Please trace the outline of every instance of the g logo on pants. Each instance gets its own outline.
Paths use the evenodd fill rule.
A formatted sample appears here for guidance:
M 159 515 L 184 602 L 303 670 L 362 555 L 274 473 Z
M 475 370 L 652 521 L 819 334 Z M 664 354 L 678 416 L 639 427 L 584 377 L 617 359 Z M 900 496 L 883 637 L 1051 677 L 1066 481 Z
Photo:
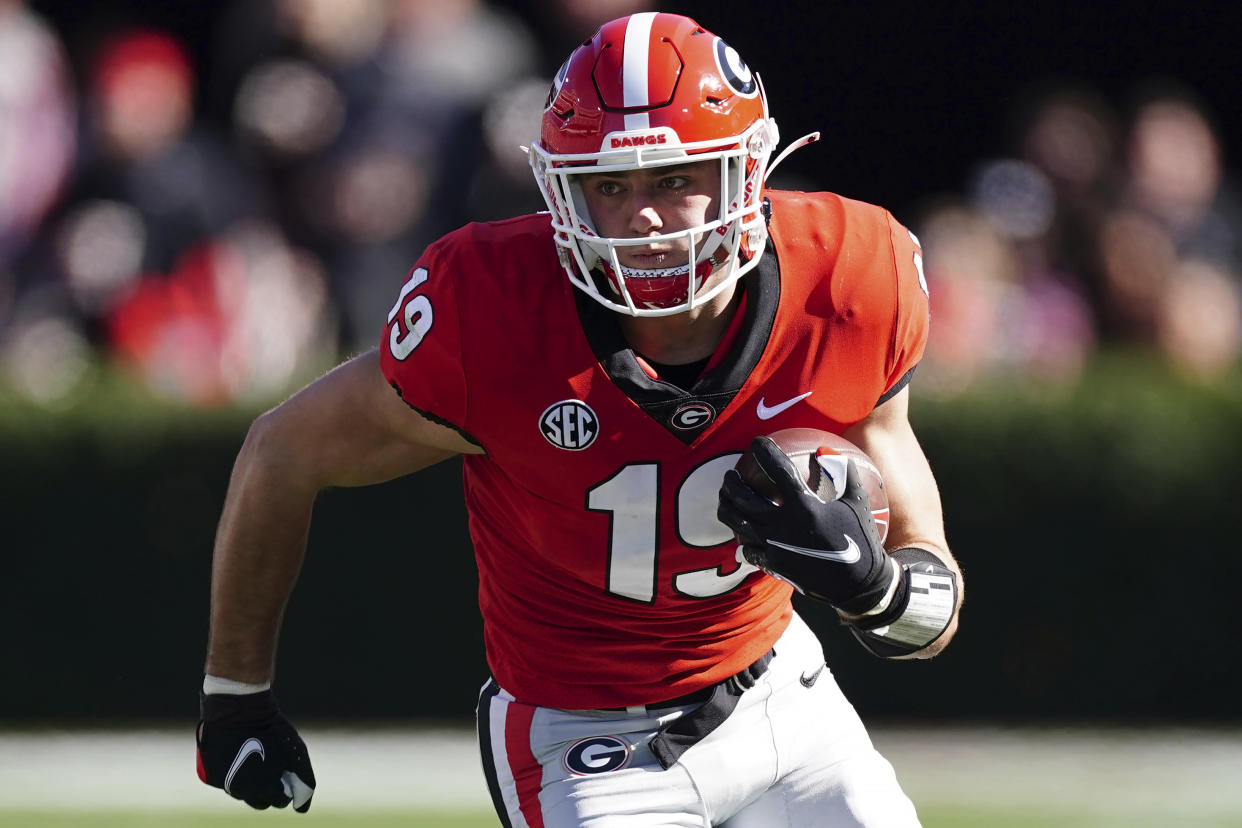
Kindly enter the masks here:
M 628 763 L 631 753 L 629 745 L 618 738 L 610 736 L 599 736 L 582 739 L 576 742 L 566 750 L 563 761 L 566 770 L 575 775 L 586 775 L 604 773 L 620 769 Z

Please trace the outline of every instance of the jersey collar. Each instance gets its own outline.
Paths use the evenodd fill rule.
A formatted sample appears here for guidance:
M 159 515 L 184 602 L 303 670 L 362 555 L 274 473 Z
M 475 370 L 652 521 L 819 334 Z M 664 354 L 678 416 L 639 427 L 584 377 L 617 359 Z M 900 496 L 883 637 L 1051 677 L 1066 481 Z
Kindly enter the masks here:
M 780 296 L 780 269 L 774 246 L 770 243 L 758 265 L 740 280 L 745 300 L 701 376 L 687 389 L 650 376 L 639 363 L 639 359 L 622 335 L 616 315 L 580 291 L 574 290 L 576 307 L 583 332 L 598 362 L 615 386 L 678 439 L 688 445 L 709 428 L 721 411 L 727 407 L 759 362 L 772 331 Z

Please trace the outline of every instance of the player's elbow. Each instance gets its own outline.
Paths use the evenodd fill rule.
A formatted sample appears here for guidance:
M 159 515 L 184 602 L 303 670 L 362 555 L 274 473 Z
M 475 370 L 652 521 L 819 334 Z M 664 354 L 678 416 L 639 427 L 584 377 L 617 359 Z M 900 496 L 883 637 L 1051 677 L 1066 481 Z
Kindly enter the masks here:
M 234 465 L 234 477 L 264 480 L 271 484 L 290 489 L 306 486 L 311 492 L 323 487 L 317 479 L 307 446 L 299 436 L 296 419 L 284 406 L 279 406 L 259 416 L 251 423 Z
M 279 452 L 282 441 L 282 419 L 279 406 L 260 415 L 253 420 L 249 427 L 238 457 L 238 463 L 256 463 L 263 464 L 271 457 Z

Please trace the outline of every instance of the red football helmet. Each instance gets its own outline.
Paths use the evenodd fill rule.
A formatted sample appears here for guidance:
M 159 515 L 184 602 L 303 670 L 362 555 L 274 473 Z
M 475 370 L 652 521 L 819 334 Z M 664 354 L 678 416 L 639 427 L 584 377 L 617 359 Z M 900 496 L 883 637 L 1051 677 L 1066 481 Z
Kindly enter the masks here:
M 529 161 L 549 209 L 562 264 L 573 283 L 608 308 L 635 316 L 659 316 L 685 311 L 711 298 L 758 263 L 766 238 L 766 222 L 761 210 L 763 183 L 778 136 L 759 80 L 731 47 L 687 17 L 663 13 L 640 13 L 609 22 L 573 52 L 556 75 L 543 114 L 540 139 L 530 147 Z M 602 237 L 596 231 L 579 183 L 583 174 L 605 170 L 615 172 L 714 159 L 720 162 L 719 214 L 702 225 L 673 233 L 637 238 Z M 688 238 L 689 253 L 686 265 L 654 271 L 622 266 L 616 248 Z M 699 292 L 706 277 L 719 267 L 725 275 L 706 292 Z M 601 273 L 611 290 L 604 292 L 591 271 Z

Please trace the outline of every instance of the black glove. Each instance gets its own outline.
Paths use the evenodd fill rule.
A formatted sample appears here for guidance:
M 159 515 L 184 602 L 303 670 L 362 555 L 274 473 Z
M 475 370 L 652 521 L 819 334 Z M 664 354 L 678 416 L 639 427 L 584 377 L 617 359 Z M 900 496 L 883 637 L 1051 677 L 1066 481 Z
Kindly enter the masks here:
M 735 532 L 746 561 L 786 581 L 808 597 L 825 602 L 846 613 L 857 616 L 877 606 L 892 582 L 894 563 L 883 548 L 866 493 L 853 460 L 849 461 L 845 490 L 840 498 L 827 503 L 811 492 L 792 463 L 769 437 L 756 437 L 750 446 L 753 457 L 778 491 L 780 506 L 749 487 L 734 468 L 724 473 L 717 518 Z
M 208 785 L 221 788 L 232 797 L 243 800 L 253 808 L 285 807 L 292 801 L 296 812 L 304 813 L 309 810 L 316 782 L 306 746 L 294 727 L 281 713 L 271 690 L 243 695 L 200 694 L 201 717 L 197 730 L 197 770 L 199 778 Z

